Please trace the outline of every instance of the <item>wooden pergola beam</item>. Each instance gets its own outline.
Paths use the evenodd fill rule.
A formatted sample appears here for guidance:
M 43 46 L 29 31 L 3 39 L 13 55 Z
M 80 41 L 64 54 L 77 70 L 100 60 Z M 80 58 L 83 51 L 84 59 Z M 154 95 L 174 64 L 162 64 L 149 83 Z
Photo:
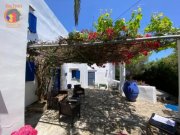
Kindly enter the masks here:
M 180 35 L 169 35 L 165 36 L 161 36 L 147 37 L 140 38 L 128 39 L 115 40 L 106 42 L 99 41 L 101 42 L 97 42 L 89 43 L 91 42 L 85 43 L 79 43 L 70 45 L 68 44 L 60 44 L 56 43 L 50 44 L 52 43 L 46 44 L 33 44 L 28 46 L 28 48 L 37 48 L 52 47 L 67 46 L 80 46 L 95 45 L 101 45 L 116 44 L 118 45 L 123 44 L 127 44 L 127 46 L 129 42 L 133 42 L 133 41 L 137 42 L 148 41 L 158 40 L 165 39 L 180 39 Z
M 33 44 L 28 46 L 28 48 L 43 48 L 60 47 L 70 47 L 72 46 L 73 48 L 77 46 L 82 46 L 84 47 L 90 45 L 90 46 L 97 45 L 101 46 L 102 45 L 109 45 L 107 44 L 114 45 L 121 45 L 123 48 L 123 45 L 131 46 L 131 44 L 127 44 L 134 41 L 135 42 L 151 41 L 158 40 L 168 40 L 172 39 L 172 41 L 177 41 L 178 53 L 178 71 L 179 85 L 178 83 L 179 87 L 179 95 L 178 99 L 179 103 L 179 110 L 180 108 L 180 35 L 168 35 L 166 36 L 161 36 L 147 37 L 139 38 L 129 39 L 119 40 L 115 40 L 107 42 L 100 42 L 86 43 L 70 44 L 72 45 L 64 44 L 59 44 L 55 43 L 51 44 Z M 179 112 L 180 114 L 180 109 Z

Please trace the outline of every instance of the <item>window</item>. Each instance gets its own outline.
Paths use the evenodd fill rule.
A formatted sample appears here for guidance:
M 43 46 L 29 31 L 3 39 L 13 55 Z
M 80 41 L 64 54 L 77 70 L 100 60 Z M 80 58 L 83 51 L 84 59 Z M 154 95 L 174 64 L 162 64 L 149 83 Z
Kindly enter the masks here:
M 78 70 L 72 70 L 72 79 L 74 80 L 78 80 L 79 82 L 80 78 L 80 71 Z
M 29 26 L 29 31 L 32 33 L 36 33 L 37 17 L 36 19 L 36 16 L 34 14 L 30 12 L 29 15 L 29 20 L 28 18 Z

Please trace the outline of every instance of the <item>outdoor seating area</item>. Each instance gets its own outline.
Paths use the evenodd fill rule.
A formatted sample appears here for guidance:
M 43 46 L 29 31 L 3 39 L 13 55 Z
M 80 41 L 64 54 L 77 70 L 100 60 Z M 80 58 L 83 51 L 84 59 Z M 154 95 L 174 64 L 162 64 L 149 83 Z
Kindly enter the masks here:
M 62 91 L 55 92 L 51 92 L 49 93 L 48 102 L 48 108 L 50 107 L 56 109 L 57 109 L 58 105 L 58 103 L 62 101 L 67 98 L 68 94 L 68 91 L 66 90 L 60 90 Z
M 66 116 L 70 119 L 71 119 L 71 127 L 73 127 L 74 123 L 74 119 L 77 115 L 79 119 L 80 117 L 80 101 L 73 99 L 66 99 L 65 101 L 59 102 L 59 109 L 58 107 L 59 111 L 59 122 L 61 122 L 61 118 L 60 120 L 61 115 L 65 115 Z
M 0 124 L 0 135 L 180 135 L 180 26 L 180 18 L 177 17 L 177 12 L 180 6 L 180 2 L 172 1 L 162 1 L 152 0 L 122 1 L 108 0 L 104 2 L 98 1 L 85 1 L 77 0 L 69 1 L 47 0 L 35 0 L 21 1 L 23 0 L 10 1 L 2 0 L 0 3 L 1 10 L 0 33 L 0 40 L 2 44 L 0 51 Z
M 73 93 L 73 97 L 85 96 L 85 92 L 84 88 L 81 87 L 81 85 L 74 85 Z
M 38 133 L 42 135 L 46 135 L 55 133 L 57 135 L 65 135 L 71 132 L 82 135 L 92 135 L 96 134 L 100 135 L 109 134 L 116 135 L 120 133 L 135 135 L 142 134 L 146 134 L 148 122 L 152 114 L 155 113 L 159 115 L 167 117 L 168 115 L 163 113 L 162 109 L 165 109 L 164 104 L 160 102 L 158 102 L 155 104 L 139 99 L 135 102 L 131 102 L 127 101 L 125 97 L 121 96 L 121 95 L 118 91 L 114 91 L 99 89 L 85 89 L 85 97 L 79 99 L 80 104 L 75 110 L 69 108 L 69 111 L 67 105 L 68 104 L 60 103 L 60 110 L 49 109 L 44 112 L 41 116 L 38 113 L 34 113 L 30 112 L 30 115 L 27 115 L 28 119 L 26 120 L 26 124 L 32 124 L 28 122 L 35 118 L 37 119 L 36 115 L 39 115 L 39 121 L 34 126 L 38 131 Z M 73 91 L 69 91 L 68 96 L 69 97 L 73 96 Z M 74 123 L 72 128 L 72 110 L 73 110 L 74 115 L 73 119 Z M 157 132 L 157 130 L 152 130 L 152 132 Z M 70 100 L 75 101 L 71 97 Z M 65 114 L 64 116 L 60 114 Z M 79 111 L 80 108 L 80 113 Z

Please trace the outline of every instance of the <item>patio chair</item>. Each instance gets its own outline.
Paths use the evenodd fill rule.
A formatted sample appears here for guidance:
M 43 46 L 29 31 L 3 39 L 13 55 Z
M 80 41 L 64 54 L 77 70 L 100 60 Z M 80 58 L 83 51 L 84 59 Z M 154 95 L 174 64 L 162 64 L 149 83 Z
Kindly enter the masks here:
M 64 100 L 68 97 L 68 91 L 66 90 L 60 90 L 56 92 L 51 91 L 49 95 L 50 95 L 48 99 L 48 108 L 54 109 L 57 110 L 58 108 L 58 103 Z
M 80 117 L 80 102 L 76 101 L 72 100 L 74 101 L 70 101 L 66 100 L 65 101 L 59 102 L 59 123 L 60 121 L 60 115 L 64 115 L 69 117 L 71 120 L 71 125 L 73 128 L 74 120 L 74 119 L 77 115 L 79 119 Z
M 81 87 L 81 85 L 74 85 L 73 93 L 73 97 L 78 97 L 82 95 L 85 96 L 85 92 L 84 88 Z
M 158 115 L 154 113 L 153 113 L 150 119 L 149 120 L 147 127 L 147 134 L 150 135 L 152 134 L 153 135 L 153 134 L 150 129 L 151 129 L 151 125 L 152 126 L 159 129 L 160 132 L 164 135 L 164 134 L 171 135 L 179 135 L 178 131 L 179 125 L 179 120 L 178 118 L 168 117 L 163 117 Z

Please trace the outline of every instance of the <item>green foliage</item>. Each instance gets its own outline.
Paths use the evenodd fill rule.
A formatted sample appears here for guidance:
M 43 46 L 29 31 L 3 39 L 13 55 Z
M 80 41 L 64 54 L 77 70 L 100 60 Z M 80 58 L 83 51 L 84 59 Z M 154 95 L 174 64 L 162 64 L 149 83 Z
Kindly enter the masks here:
M 71 32 L 70 31 L 68 40 L 71 41 L 79 41 L 86 40 L 88 38 L 88 34 L 86 33 L 82 33 L 74 31 L 75 32 Z
M 175 48 L 176 49 L 177 48 L 177 44 L 176 39 L 174 42 L 164 41 L 163 45 L 164 43 L 164 45 L 160 47 L 153 51 L 157 52 L 170 48 Z M 163 42 L 163 41 L 162 40 L 162 42 Z
M 126 23 L 125 19 L 120 19 L 114 22 L 116 23 L 113 23 L 113 21 L 109 13 L 102 14 L 98 19 L 97 23 L 95 25 L 96 31 L 102 34 L 102 37 L 104 37 L 103 33 L 105 33 L 108 28 L 112 28 L 114 31 L 114 36 L 118 37 L 119 36 L 126 36 L 128 35 L 130 37 L 136 37 L 138 34 L 138 30 L 140 27 L 140 22 L 142 19 L 142 15 L 141 8 L 137 8 L 139 9 L 137 11 L 133 11 L 131 17 L 131 19 L 127 22 Z
M 132 77 L 143 73 L 144 73 L 145 62 L 146 63 L 148 59 L 148 56 L 150 55 L 144 56 L 145 55 L 141 55 L 137 57 L 132 59 L 131 60 L 130 64 L 128 64 L 126 65 L 126 69 L 128 73 L 128 77 L 130 78 L 134 78 Z
M 88 38 L 88 32 L 82 32 L 84 33 L 80 33 L 80 39 L 85 40 L 89 39 Z
M 94 25 L 97 31 L 98 32 L 103 33 L 104 32 L 109 28 L 113 27 L 113 21 L 109 13 L 104 13 L 106 14 L 102 14 L 98 19 L 98 20 L 97 24 Z
M 87 41 L 91 42 L 100 41 L 108 41 L 116 39 L 123 39 L 130 38 L 143 37 L 142 35 L 138 33 L 140 27 L 140 23 L 143 17 L 142 10 L 141 8 L 136 9 L 138 10 L 132 12 L 130 20 L 126 22 L 125 19 L 119 19 L 114 22 L 111 17 L 111 14 L 109 13 L 105 13 L 100 15 L 97 21 L 94 25 L 94 26 L 96 29 L 94 36 L 92 33 L 94 32 L 73 32 L 69 34 L 69 40 L 80 41 Z M 173 24 L 169 18 L 165 16 L 161 13 L 157 14 L 153 14 L 151 17 L 151 20 L 147 27 L 145 29 L 145 33 L 152 33 L 148 35 L 155 35 L 174 34 L 180 34 L 180 29 L 174 28 L 172 27 L 172 23 Z M 164 48 L 160 48 L 160 50 L 162 49 Z M 144 35 L 147 36 L 147 35 L 148 34 Z M 90 39 L 94 38 L 93 39 L 93 40 Z
M 146 64 L 145 68 L 145 72 L 144 73 L 140 75 L 136 75 L 136 79 L 145 81 L 146 83 L 151 85 L 156 86 L 156 88 L 167 92 L 175 96 L 179 95 L 178 94 L 178 67 L 177 52 L 176 52 L 171 55 L 165 58 Z
M 148 23 L 148 25 L 145 29 L 145 32 L 152 33 L 155 35 L 160 35 L 169 33 L 172 29 L 172 24 L 173 24 L 169 18 L 165 16 L 161 13 L 157 14 L 153 14 L 151 17 L 151 21 L 149 25 Z
M 120 31 L 125 30 L 126 30 L 126 24 L 125 19 L 120 19 L 116 21 L 114 27 L 114 29 L 116 33 L 120 33 Z
M 172 27 L 171 31 L 168 32 L 168 34 L 173 35 L 179 35 L 180 33 L 180 28 L 176 28 Z
M 132 37 L 136 37 L 138 34 L 138 30 L 140 27 L 140 22 L 142 19 L 142 15 L 143 17 L 141 8 L 137 8 L 139 9 L 137 11 L 133 11 L 131 17 L 132 18 L 128 21 L 127 25 L 128 31 L 128 36 Z
M 120 71 L 119 64 L 117 65 L 116 63 L 115 68 L 115 80 L 119 80 L 120 78 Z
M 97 32 L 101 34 L 102 40 L 111 40 L 119 37 L 120 36 L 124 37 L 125 36 L 132 37 L 136 37 L 138 34 L 138 30 L 140 27 L 140 22 L 142 19 L 142 15 L 141 8 L 138 8 L 138 10 L 132 12 L 131 19 L 127 22 L 126 23 L 125 19 L 120 19 L 116 21 L 115 20 L 114 24 L 110 14 L 108 13 L 103 14 L 100 16 L 99 17 L 97 23 L 95 23 L 95 27 Z M 113 37 L 109 38 L 109 36 L 107 34 L 108 29 L 112 29 L 113 31 Z

